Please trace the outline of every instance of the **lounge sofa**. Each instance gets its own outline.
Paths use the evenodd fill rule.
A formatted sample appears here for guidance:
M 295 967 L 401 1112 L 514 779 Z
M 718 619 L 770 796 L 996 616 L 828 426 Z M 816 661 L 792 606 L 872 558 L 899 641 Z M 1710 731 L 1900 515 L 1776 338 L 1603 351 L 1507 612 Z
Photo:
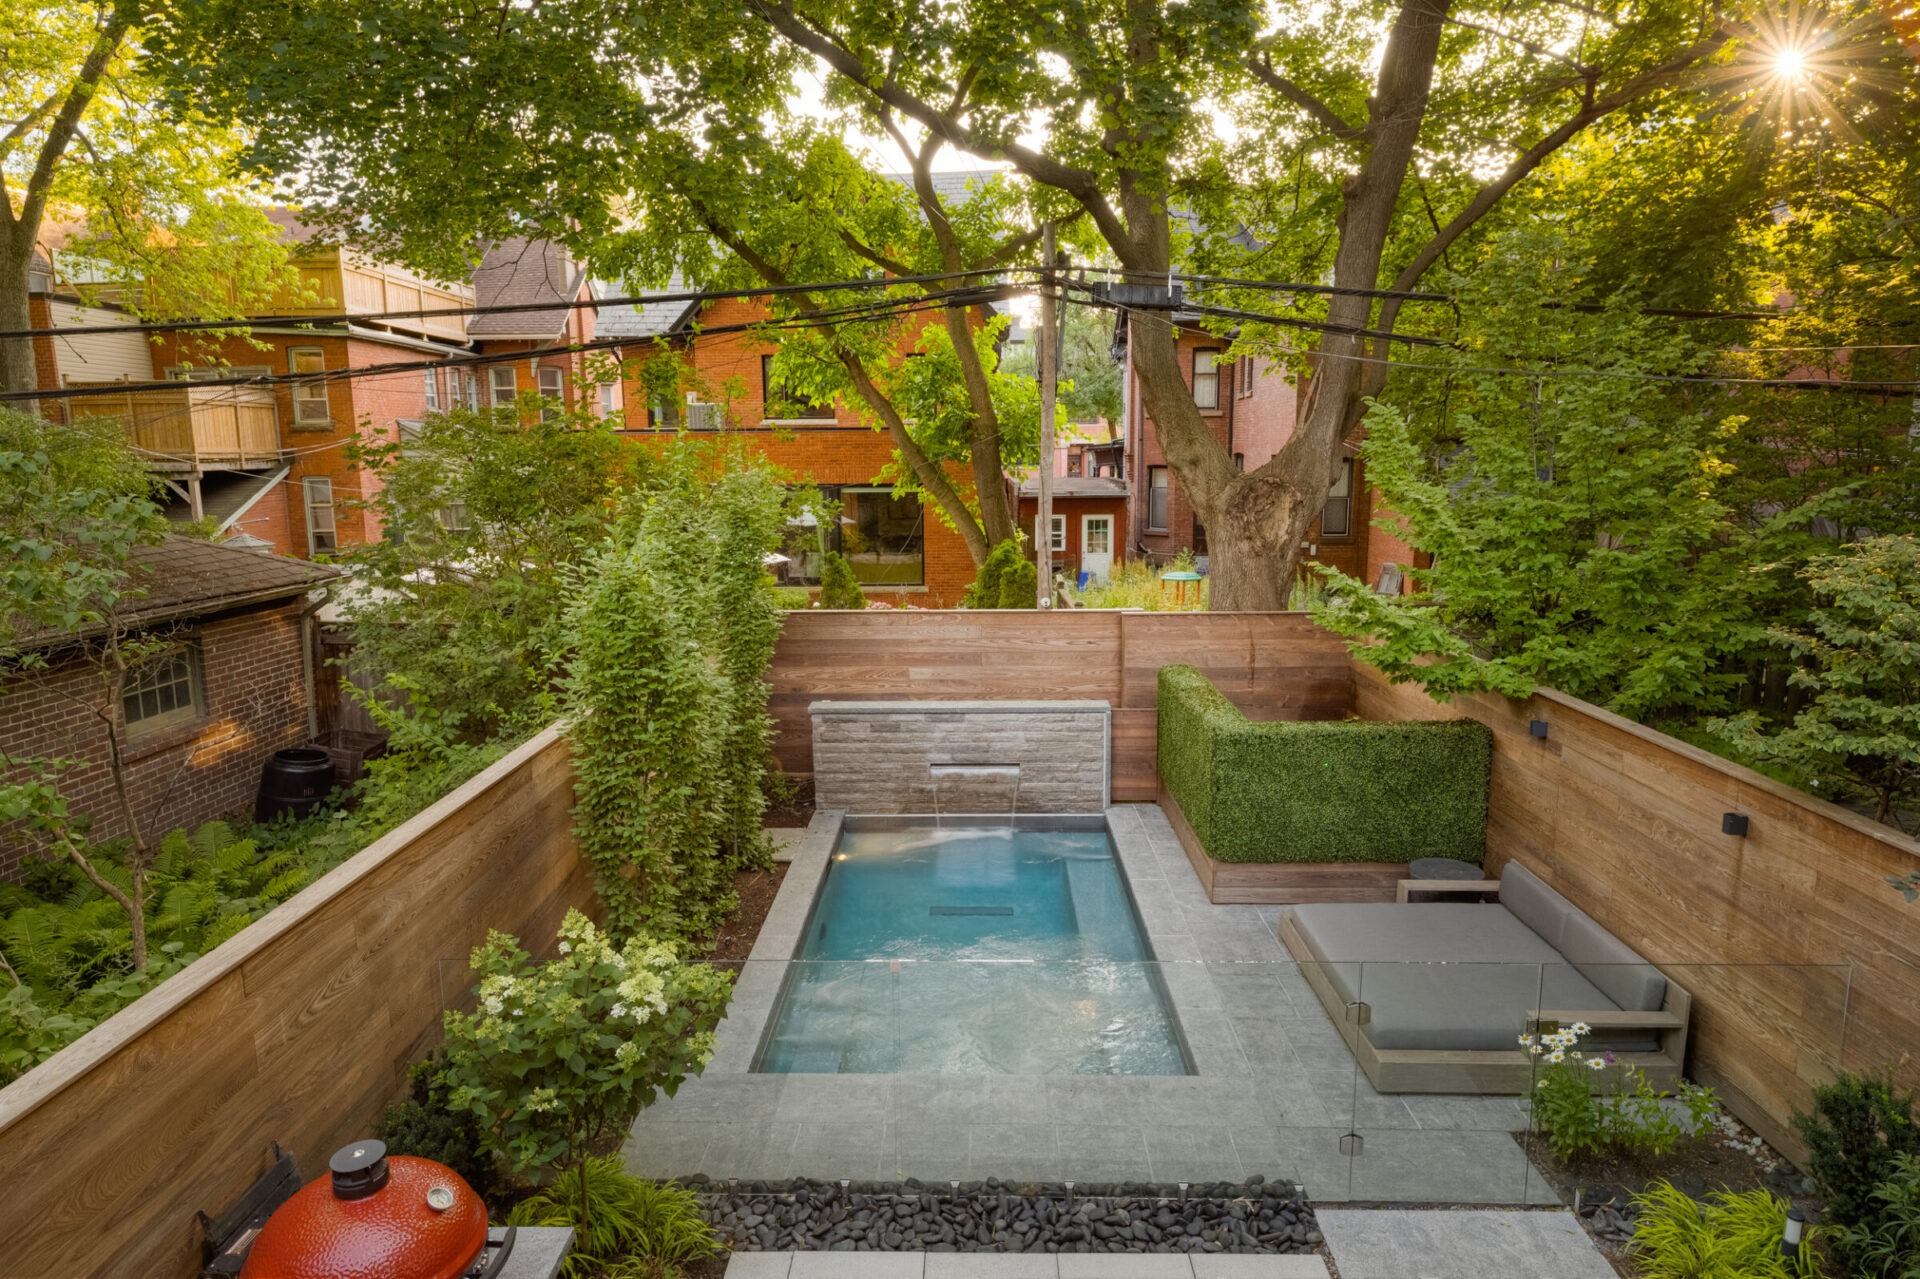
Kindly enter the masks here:
M 1608 1051 L 1646 1071 L 1655 1087 L 1671 1088 L 1684 1064 L 1690 995 L 1526 868 L 1510 861 L 1498 881 L 1400 881 L 1398 903 L 1297 905 L 1283 911 L 1280 935 L 1375 1088 L 1388 1093 L 1528 1093 L 1538 1065 L 1518 1043 L 1521 1034 L 1584 1021 L 1591 1029 L 1581 1048 Z M 1408 903 L 1408 890 L 1465 899 Z

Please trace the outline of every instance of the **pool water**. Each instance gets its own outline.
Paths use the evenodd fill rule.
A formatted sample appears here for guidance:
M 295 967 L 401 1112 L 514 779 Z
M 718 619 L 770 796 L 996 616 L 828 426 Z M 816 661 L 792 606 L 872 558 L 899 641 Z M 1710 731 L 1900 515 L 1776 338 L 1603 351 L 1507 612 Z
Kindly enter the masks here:
M 772 1073 L 1095 1074 L 1174 1075 L 1191 1073 L 1163 987 L 1104 827 L 1097 818 L 1073 828 L 962 827 L 849 820 L 840 837 L 754 1069 Z

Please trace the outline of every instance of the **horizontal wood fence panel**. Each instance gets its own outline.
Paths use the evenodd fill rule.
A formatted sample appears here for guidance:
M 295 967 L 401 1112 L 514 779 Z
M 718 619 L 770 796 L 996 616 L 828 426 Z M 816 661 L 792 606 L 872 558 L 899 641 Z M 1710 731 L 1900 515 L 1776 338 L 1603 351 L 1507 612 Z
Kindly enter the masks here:
M 0 1092 L 0 1276 L 187 1276 L 198 1272 L 200 1240 L 194 1213 L 224 1211 L 267 1168 L 273 1141 L 297 1156 L 306 1178 L 322 1173 L 333 1150 L 371 1132 L 383 1105 L 404 1090 L 406 1066 L 438 1040 L 442 1010 L 468 1001 L 467 956 L 492 927 L 517 934 L 534 950 L 549 945 L 568 907 L 592 908 L 591 879 L 571 836 L 572 774 L 567 745 L 551 730 L 536 737 Z
M 777 726 L 775 753 L 782 771 L 798 776 L 812 773 L 810 703 L 823 700 L 978 699 L 1097 699 L 1113 706 L 1112 798 L 1117 802 L 1151 802 L 1156 795 L 1157 679 L 1161 665 L 1195 664 L 1253 719 L 1335 719 L 1351 713 L 1352 681 L 1344 642 L 1318 628 L 1304 613 L 1150 613 L 1118 611 L 932 610 L 813 611 L 790 612 L 771 668 L 769 708 Z
M 1810 1104 L 1812 1087 L 1840 1069 L 1876 1071 L 1890 1066 L 1905 1085 L 1920 1085 L 1920 913 L 1885 882 L 1920 867 L 1920 844 L 1867 819 L 1571 697 L 1545 689 L 1523 703 L 1485 694 L 1437 705 L 1414 685 L 1392 686 L 1374 669 L 1355 662 L 1357 710 L 1371 720 L 1476 717 L 1495 731 L 1487 864 L 1491 871 L 1513 859 L 1534 870 L 1646 958 L 1668 969 L 1694 994 L 1693 1074 L 1719 1089 L 1739 1115 L 1790 1156 L 1805 1153 L 1789 1127 L 1791 1112 Z M 1744 839 L 1721 833 L 1726 812 L 1746 813 L 1751 823 Z M 1532 718 L 1548 722 L 1545 740 L 1528 735 Z

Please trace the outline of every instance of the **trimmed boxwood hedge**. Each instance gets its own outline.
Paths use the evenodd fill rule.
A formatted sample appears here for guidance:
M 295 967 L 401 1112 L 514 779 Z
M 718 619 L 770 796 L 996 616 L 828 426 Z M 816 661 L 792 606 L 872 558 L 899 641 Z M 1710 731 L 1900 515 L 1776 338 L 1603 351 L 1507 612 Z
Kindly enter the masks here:
M 1159 671 L 1158 764 L 1160 775 L 1205 849 L 1218 861 L 1242 863 L 1406 862 L 1419 857 L 1446 857 L 1479 863 L 1484 851 L 1493 732 L 1473 719 L 1392 723 L 1355 720 L 1316 722 L 1250 722 L 1197 668 L 1167 665 Z

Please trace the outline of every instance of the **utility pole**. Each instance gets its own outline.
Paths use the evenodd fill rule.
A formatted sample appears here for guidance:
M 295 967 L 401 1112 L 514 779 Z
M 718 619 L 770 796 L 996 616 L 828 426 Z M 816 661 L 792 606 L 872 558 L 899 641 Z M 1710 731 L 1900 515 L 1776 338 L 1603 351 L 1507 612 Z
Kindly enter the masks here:
M 1056 265 L 1055 229 L 1051 220 L 1042 227 L 1042 273 L 1041 278 L 1038 366 L 1040 385 L 1040 446 L 1035 546 L 1038 583 L 1037 607 L 1046 609 L 1052 606 L 1052 553 L 1051 544 L 1053 465 L 1057 376 L 1057 351 L 1055 337 L 1057 303 L 1054 274 Z

